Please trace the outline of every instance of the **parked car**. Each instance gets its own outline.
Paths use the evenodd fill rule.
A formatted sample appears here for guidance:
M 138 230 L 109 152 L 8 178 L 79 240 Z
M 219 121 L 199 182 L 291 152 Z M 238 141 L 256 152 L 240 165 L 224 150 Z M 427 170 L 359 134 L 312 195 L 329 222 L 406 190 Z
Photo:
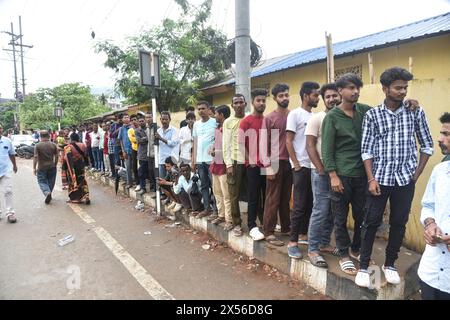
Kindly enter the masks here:
M 21 145 L 33 146 L 33 144 L 37 142 L 31 135 L 12 135 L 11 138 L 12 143 L 14 148 L 16 149 Z

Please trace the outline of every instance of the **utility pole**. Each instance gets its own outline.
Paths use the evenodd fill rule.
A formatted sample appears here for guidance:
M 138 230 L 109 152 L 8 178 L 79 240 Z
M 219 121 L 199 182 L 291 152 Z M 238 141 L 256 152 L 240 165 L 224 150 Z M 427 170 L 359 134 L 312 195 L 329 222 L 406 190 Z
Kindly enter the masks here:
M 20 40 L 21 59 L 22 77 L 22 84 L 23 91 L 22 93 L 24 98 L 26 94 L 25 87 L 25 79 L 24 64 L 24 60 L 23 47 L 31 48 L 34 46 L 23 45 L 22 40 L 23 36 L 22 31 L 21 16 L 19 16 L 19 28 L 20 36 L 19 34 Z
M 250 34 L 250 7 L 249 0 L 235 0 L 235 33 L 236 31 L 235 39 L 236 80 L 236 93 L 242 94 L 245 96 L 247 103 L 247 112 L 251 112 L 251 99 L 250 95 L 251 87 L 251 64 L 250 59 L 251 55 L 250 42 L 251 41 Z
M 13 24 L 11 21 L 11 34 L 10 32 L 11 37 L 11 41 L 8 45 L 12 45 L 14 69 L 15 88 L 15 92 L 14 96 L 17 100 L 18 92 L 18 82 L 17 75 L 16 56 L 16 51 L 15 46 L 16 36 L 14 33 Z
M 14 73 L 15 85 L 15 93 L 14 95 L 16 99 L 20 99 L 19 91 L 19 87 L 17 73 L 16 46 L 20 47 L 21 64 L 22 72 L 22 97 L 24 97 L 26 93 L 25 88 L 25 83 L 24 58 L 23 47 L 30 48 L 34 47 L 31 45 L 27 45 L 23 44 L 23 39 L 21 20 L 21 16 L 19 16 L 19 30 L 20 34 L 16 35 L 14 32 L 13 24 L 11 21 L 11 32 L 3 32 L 11 36 L 11 40 L 9 44 L 12 46 L 12 50 L 8 49 L 4 49 L 5 51 L 9 51 L 13 52 Z M 19 43 L 16 41 L 19 40 Z

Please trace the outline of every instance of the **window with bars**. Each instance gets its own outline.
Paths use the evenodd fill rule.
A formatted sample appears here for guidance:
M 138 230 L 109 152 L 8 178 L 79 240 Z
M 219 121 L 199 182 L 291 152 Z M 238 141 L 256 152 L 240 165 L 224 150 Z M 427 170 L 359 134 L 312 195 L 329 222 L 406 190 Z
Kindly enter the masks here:
M 352 73 L 358 75 L 362 80 L 362 65 L 354 65 L 356 66 L 352 66 L 335 70 L 335 78 L 336 80 L 340 78 L 343 75 L 347 73 Z

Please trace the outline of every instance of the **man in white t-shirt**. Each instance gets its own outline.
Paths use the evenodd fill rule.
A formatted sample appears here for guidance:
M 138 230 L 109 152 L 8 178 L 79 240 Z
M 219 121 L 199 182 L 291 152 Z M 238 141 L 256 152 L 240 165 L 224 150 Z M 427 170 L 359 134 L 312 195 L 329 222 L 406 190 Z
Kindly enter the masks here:
M 179 136 L 180 140 L 180 163 L 191 164 L 192 162 L 192 155 L 193 139 L 192 134 L 193 128 L 196 118 L 194 112 L 188 112 L 186 116 L 186 120 L 187 126 L 183 126 L 180 130 Z
M 290 112 L 288 116 L 286 129 L 287 133 L 286 144 L 293 169 L 294 201 L 291 217 L 291 225 L 290 240 L 288 246 L 288 256 L 295 259 L 301 259 L 302 255 L 298 247 L 298 243 L 303 244 L 308 244 L 307 240 L 308 228 L 313 205 L 313 199 L 311 183 L 311 163 L 306 148 L 306 140 L 305 131 L 308 121 L 312 115 L 311 109 L 318 107 L 320 85 L 314 82 L 306 82 L 302 84 L 300 92 L 302 103 L 300 107 Z
M 310 219 L 308 241 L 308 255 L 311 262 L 314 266 L 325 268 L 328 266 L 321 253 L 337 254 L 336 248 L 330 245 L 331 235 L 334 225 L 331 212 L 331 192 L 329 176 L 326 174 L 322 160 L 321 149 L 322 137 L 321 133 L 322 129 L 322 123 L 328 111 L 341 103 L 341 98 L 334 83 L 323 85 L 320 91 L 322 97 L 325 105 L 325 110 L 321 112 L 314 114 L 308 122 L 305 133 L 307 146 L 306 146 L 309 157 L 311 161 L 311 174 L 312 188 L 314 199 L 314 203 Z
M 211 184 L 212 178 L 210 170 L 209 172 L 209 167 L 212 161 L 211 151 L 214 145 L 215 137 L 215 131 L 217 124 L 215 119 L 209 117 L 209 110 L 210 104 L 206 101 L 199 101 L 197 105 L 198 112 L 201 119 L 194 124 L 193 131 L 193 135 L 194 143 L 192 161 L 192 167 L 193 171 L 197 171 L 201 182 L 201 190 L 203 201 L 204 210 L 198 214 L 198 218 L 209 216 L 211 213 L 210 207 L 211 199 L 210 194 L 212 183 Z

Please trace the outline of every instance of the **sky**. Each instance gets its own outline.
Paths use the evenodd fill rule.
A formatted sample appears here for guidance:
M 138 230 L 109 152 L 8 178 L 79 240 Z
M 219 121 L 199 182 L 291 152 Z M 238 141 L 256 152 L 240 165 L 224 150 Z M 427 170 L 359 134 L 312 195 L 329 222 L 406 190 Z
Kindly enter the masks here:
M 11 31 L 11 21 L 14 25 L 14 33 L 19 34 L 19 14 L 22 18 L 23 44 L 33 45 L 33 49 L 25 49 L 25 63 L 26 93 L 45 87 L 54 87 L 65 83 L 78 82 L 99 89 L 114 88 L 114 73 L 103 66 L 106 56 L 94 52 L 95 42 L 108 39 L 120 44 L 124 44 L 127 36 L 134 36 L 151 26 L 158 25 L 165 17 L 176 19 L 179 13 L 176 3 L 172 0 L 0 0 L 0 66 L 0 98 L 10 98 L 14 97 L 14 70 L 11 53 L 2 49 L 13 49 L 8 44 L 11 38 L 2 31 Z M 250 0 L 251 22 L 251 35 L 254 41 L 263 48 L 263 59 L 270 58 L 325 45 L 325 32 L 331 33 L 334 43 L 363 36 L 445 13 L 450 11 L 450 0 L 381 0 L 373 1 L 351 0 L 317 0 L 313 1 L 283 0 L 272 1 L 264 0 Z M 211 24 L 226 34 L 229 39 L 234 38 L 235 8 L 235 0 L 213 0 Z M 21 79 L 20 59 L 17 67 L 18 77 Z M 93 30 L 96 35 L 95 40 L 90 36 Z M 190 0 L 198 4 L 202 0 Z M 21 92 L 21 80 L 19 84 Z

